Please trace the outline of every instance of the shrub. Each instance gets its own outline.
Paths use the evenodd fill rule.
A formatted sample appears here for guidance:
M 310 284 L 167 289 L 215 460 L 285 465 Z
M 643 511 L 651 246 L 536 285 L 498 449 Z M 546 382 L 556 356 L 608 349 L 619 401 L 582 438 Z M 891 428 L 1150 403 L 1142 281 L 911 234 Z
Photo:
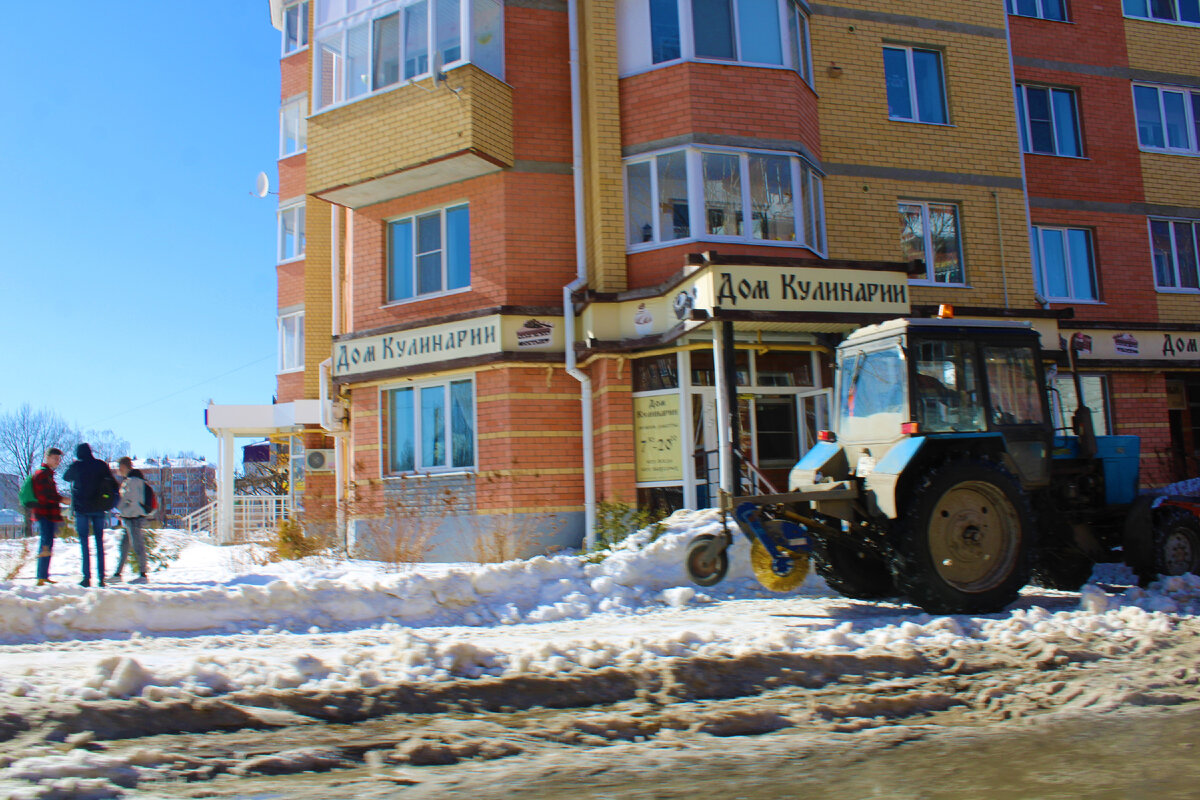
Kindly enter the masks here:
M 650 528 L 650 542 L 654 541 L 665 532 L 665 527 L 659 522 L 670 514 L 663 509 L 638 508 L 629 504 L 617 501 L 599 501 L 596 510 L 596 541 L 594 550 L 599 551 L 608 550 L 623 541 L 631 534 L 644 528 Z
M 287 519 L 280 522 L 277 527 L 274 539 L 267 544 L 270 550 L 268 559 L 272 561 L 289 560 L 297 560 L 318 554 L 327 549 L 327 543 L 323 537 L 307 535 L 301 521 L 297 519 Z

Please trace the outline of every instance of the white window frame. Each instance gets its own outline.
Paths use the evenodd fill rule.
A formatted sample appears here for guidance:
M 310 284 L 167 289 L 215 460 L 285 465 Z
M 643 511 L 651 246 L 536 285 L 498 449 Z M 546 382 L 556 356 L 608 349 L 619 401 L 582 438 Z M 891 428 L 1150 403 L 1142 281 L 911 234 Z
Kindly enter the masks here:
M 311 6 L 309 0 L 300 0 L 300 2 L 295 2 L 285 5 L 281 12 L 282 29 L 281 34 L 281 56 L 286 57 L 302 51 L 309 46 L 309 23 L 311 15 Z M 298 21 L 299 41 L 296 47 L 288 49 L 287 18 L 293 12 L 297 13 Z
M 1075 90 L 1061 87 L 1030 84 L 1017 84 L 1018 100 L 1022 114 L 1017 123 L 1024 125 L 1021 131 L 1022 149 L 1024 153 L 1069 158 L 1086 158 L 1085 150 L 1083 145 L 1082 124 L 1078 94 Z M 1033 150 L 1032 126 L 1027 93 L 1028 89 L 1043 90 L 1048 92 L 1052 136 L 1055 152 L 1049 153 Z M 1064 92 L 1070 95 L 1076 123 L 1074 134 L 1079 155 L 1074 155 L 1059 153 L 1059 122 L 1053 100 L 1053 92 Z
M 436 380 L 418 381 L 386 384 L 380 387 L 380 404 L 379 441 L 384 444 L 380 449 L 380 474 L 386 479 L 418 474 L 451 474 L 474 473 L 478 468 L 480 458 L 479 439 L 478 388 L 475 373 Z M 448 465 L 439 467 L 421 467 L 422 423 L 420 402 L 421 390 L 439 386 L 444 388 L 447 410 L 451 407 L 451 383 L 470 382 L 472 397 L 472 443 L 474 463 L 468 466 L 453 466 L 453 415 L 447 412 L 445 422 L 446 460 Z M 392 404 L 390 395 L 393 391 L 408 389 L 413 391 L 414 404 L 413 409 L 414 469 L 393 472 L 391 467 L 392 453 Z
M 1026 18 L 1057 22 L 1071 22 L 1069 3 L 1063 0 L 1064 12 L 1064 19 L 1059 19 L 1045 16 L 1044 8 L 1045 0 L 1034 0 L 1037 7 L 1037 14 L 1033 16 L 1022 14 L 1018 11 L 1018 0 L 1006 0 L 1007 13 L 1014 16 L 1020 16 Z
M 1171 4 L 1174 16 L 1170 19 L 1157 17 L 1152 15 L 1151 6 L 1152 0 L 1148 0 L 1146 5 L 1147 11 L 1147 15 L 1143 16 L 1130 13 L 1126 7 L 1126 3 L 1122 1 L 1123 15 L 1127 18 L 1162 23 L 1188 26 L 1193 27 L 1200 26 L 1200 22 L 1183 20 L 1180 16 L 1179 4 L 1179 0 L 1165 0 Z
M 280 130 L 279 153 L 280 160 L 307 151 L 307 94 L 302 94 L 287 100 L 280 107 Z M 289 112 L 293 113 L 297 131 L 296 139 L 300 145 L 292 151 L 287 150 L 289 116 Z
M 665 149 L 624 159 L 622 169 L 626 215 L 623 230 L 627 253 L 635 253 L 697 241 L 741 243 L 777 247 L 804 247 L 819 255 L 825 256 L 827 243 L 823 196 L 823 175 L 806 159 L 791 151 L 728 148 L 704 146 Z M 628 166 L 639 163 L 649 163 L 651 206 L 656 208 L 658 195 L 658 173 L 656 162 L 658 157 L 682 151 L 685 155 L 689 227 L 689 236 L 667 240 L 662 239 L 660 214 L 651 214 L 652 238 L 650 242 L 628 243 L 630 196 Z M 756 155 L 782 156 L 790 159 L 796 239 L 789 241 L 754 238 L 750 233 L 753 226 L 753 212 L 750 200 L 749 157 Z M 739 156 L 742 226 L 745 236 L 732 236 L 710 234 L 705 231 L 705 205 L 702 160 L 705 153 Z M 816 241 L 809 241 L 810 213 L 816 230 Z
M 1035 276 L 1035 284 L 1039 284 L 1046 299 L 1052 302 L 1091 303 L 1100 303 L 1098 271 L 1096 261 L 1095 237 L 1090 229 L 1059 226 L 1033 225 L 1032 230 L 1035 268 L 1040 274 Z M 1066 244 L 1069 231 L 1081 231 L 1087 234 L 1092 261 L 1089 266 L 1093 283 L 1096 287 L 1096 298 L 1079 296 L 1074 285 L 1074 272 L 1072 268 L 1070 248 Z M 1048 231 L 1055 231 L 1062 234 L 1064 243 L 1064 268 L 1068 286 L 1068 294 L 1064 296 L 1050 295 L 1048 291 L 1049 283 L 1047 279 L 1044 242 L 1044 234 Z
M 492 2 L 498 7 L 499 34 L 497 78 L 504 80 L 504 8 L 502 0 L 459 0 L 459 59 L 437 65 L 439 49 L 437 38 L 437 0 L 389 0 L 372 4 L 360 0 L 359 5 L 362 9 L 350 14 L 343 13 L 327 20 L 317 20 L 312 37 L 314 47 L 312 105 L 314 114 L 322 112 L 432 77 L 435 66 L 444 72 L 473 61 L 473 11 L 477 3 Z M 376 58 L 374 28 L 376 21 L 393 14 L 399 14 L 399 80 L 376 88 L 373 79 Z M 427 48 L 426 70 L 409 78 L 404 77 L 405 53 L 405 9 L 421 2 L 427 3 L 425 44 Z M 349 34 L 364 25 L 368 26 L 366 63 L 372 77 L 367 90 L 349 98 L 345 85 L 350 78 L 346 68 Z M 323 57 L 326 52 L 331 53 L 333 79 L 332 98 L 322 96 Z M 329 51 L 326 46 L 335 39 L 338 49 Z M 492 70 L 482 66 L 487 71 L 494 74 Z
M 1160 293 L 1195 294 L 1200 294 L 1200 288 L 1183 287 L 1181 278 L 1177 244 L 1176 223 L 1185 223 L 1191 226 L 1193 238 L 1193 246 L 1198 262 L 1200 261 L 1200 219 L 1194 219 L 1159 217 L 1148 217 L 1147 222 L 1148 241 L 1150 252 L 1150 260 L 1156 291 Z M 1158 273 L 1154 263 L 1154 249 L 1152 223 L 1156 221 L 1170 223 L 1169 228 L 1171 240 L 1171 249 L 1170 253 L 1173 271 L 1174 285 L 1165 286 L 1158 283 Z M 1200 262 L 1197 267 L 1200 277 Z
M 902 51 L 906 53 L 906 66 L 908 81 L 910 107 L 914 114 L 919 114 L 919 109 L 913 52 L 918 51 L 936 54 L 939 60 L 941 82 L 940 91 L 944 122 L 938 122 L 922 120 L 918 116 L 910 117 L 893 116 L 889 111 L 888 116 L 889 120 L 929 125 L 952 126 L 951 121 L 947 87 L 948 77 L 945 62 L 945 54 L 940 50 L 927 47 L 916 47 L 892 44 L 884 44 L 882 49 Z M 886 65 L 885 67 L 885 103 L 886 101 Z
M 618 54 L 622 61 L 618 76 L 625 77 L 685 62 L 691 62 L 728 65 L 733 64 L 758 68 L 781 69 L 797 72 L 809 86 L 813 86 L 810 14 L 805 4 L 796 0 L 778 0 L 780 40 L 783 64 L 776 64 L 749 61 L 741 59 L 741 41 L 738 4 L 736 0 L 727 0 L 731 6 L 732 33 L 736 59 L 720 59 L 696 55 L 695 43 L 695 23 L 691 0 L 676 0 L 681 54 L 679 58 L 657 62 L 653 61 L 653 34 L 650 28 L 649 0 L 623 0 L 619 5 L 626 7 L 618 10 Z M 793 64 L 793 36 L 800 40 L 800 64 Z M 800 30 L 793 30 L 789 22 L 789 5 L 795 9 Z M 646 38 L 635 41 L 632 37 L 644 34 Z M 631 30 L 645 26 L 643 30 Z
M 277 324 L 278 334 L 278 350 L 279 354 L 277 374 L 285 374 L 303 371 L 305 367 L 305 312 L 303 310 L 279 315 Z M 293 358 L 293 363 L 288 363 L 286 341 L 286 332 L 289 324 L 294 325 L 293 334 L 295 344 Z
M 1195 115 L 1194 96 L 1200 97 L 1200 87 L 1175 86 L 1144 83 L 1133 83 L 1133 95 L 1135 118 L 1135 133 L 1140 151 L 1192 155 L 1200 155 L 1200 141 L 1198 141 L 1197 120 Z M 1161 148 L 1141 143 L 1137 114 L 1136 91 L 1138 87 L 1156 90 L 1159 114 L 1158 120 L 1163 132 L 1164 144 Z M 1184 99 L 1185 124 L 1188 138 L 1188 146 L 1184 148 L 1170 146 L 1166 125 L 1166 112 L 1163 96 L 1164 91 L 1182 95 Z
M 386 220 L 387 239 L 385 245 L 385 291 L 384 306 L 387 307 L 411 303 L 470 291 L 474 271 L 469 256 L 468 267 L 468 282 L 466 286 L 451 289 L 445 288 L 435 292 L 417 293 L 418 273 L 418 246 L 417 220 L 435 213 L 439 215 L 440 232 L 441 276 L 441 286 L 448 287 L 449 277 L 447 222 L 447 212 L 466 207 L 468 215 L 468 226 L 467 237 L 469 250 L 471 235 L 471 206 L 469 202 L 458 202 L 392 218 Z M 413 293 L 410 297 L 390 299 L 392 292 L 392 280 L 391 225 L 408 221 L 412 224 L 413 238 L 412 264 L 413 268 Z
M 923 200 L 900 198 L 897 202 L 897 212 L 900 205 L 913 205 L 920 206 L 922 210 L 922 224 L 926 274 L 925 278 L 910 278 L 910 284 L 926 286 L 965 288 L 969 286 L 963 246 L 964 237 L 961 204 L 951 201 Z M 953 283 L 937 281 L 934 270 L 933 247 L 929 221 L 931 204 L 953 207 L 955 215 L 957 243 L 960 267 L 963 277 L 963 282 Z
M 281 264 L 304 259 L 306 248 L 306 225 L 305 204 L 303 199 L 296 201 L 291 201 L 280 205 L 277 216 L 278 224 L 277 253 L 277 262 Z M 284 250 L 285 244 L 284 220 L 289 216 L 293 216 L 296 220 L 296 253 L 286 256 Z

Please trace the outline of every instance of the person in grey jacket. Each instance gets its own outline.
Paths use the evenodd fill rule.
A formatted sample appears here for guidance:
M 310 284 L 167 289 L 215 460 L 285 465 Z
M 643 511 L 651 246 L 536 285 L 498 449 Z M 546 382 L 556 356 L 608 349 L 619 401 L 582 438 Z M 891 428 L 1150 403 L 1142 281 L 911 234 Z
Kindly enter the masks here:
M 139 576 L 131 580 L 131 584 L 147 583 L 147 565 L 145 539 L 142 527 L 145 520 L 152 512 L 146 502 L 146 483 L 142 472 L 133 467 L 130 457 L 122 457 L 118 463 L 118 470 L 123 479 L 120 490 L 120 498 L 116 509 L 122 520 L 125 531 L 120 543 L 118 563 L 114 572 L 110 578 L 110 582 L 120 582 L 123 568 L 129 555 L 131 545 L 139 570 Z

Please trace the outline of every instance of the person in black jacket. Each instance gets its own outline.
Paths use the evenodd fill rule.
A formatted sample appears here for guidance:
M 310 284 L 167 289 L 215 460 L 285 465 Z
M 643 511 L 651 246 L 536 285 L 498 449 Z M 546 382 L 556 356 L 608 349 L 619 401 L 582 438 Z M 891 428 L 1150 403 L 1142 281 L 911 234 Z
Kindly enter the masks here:
M 116 505 L 119 487 L 107 464 L 93 457 L 89 444 L 83 443 L 76 448 L 76 460 L 65 473 L 64 479 L 72 485 L 71 497 L 76 527 L 82 550 L 82 578 L 80 586 L 90 587 L 90 565 L 88 537 L 89 527 L 94 536 L 99 586 L 105 586 L 104 551 L 103 533 L 106 514 Z

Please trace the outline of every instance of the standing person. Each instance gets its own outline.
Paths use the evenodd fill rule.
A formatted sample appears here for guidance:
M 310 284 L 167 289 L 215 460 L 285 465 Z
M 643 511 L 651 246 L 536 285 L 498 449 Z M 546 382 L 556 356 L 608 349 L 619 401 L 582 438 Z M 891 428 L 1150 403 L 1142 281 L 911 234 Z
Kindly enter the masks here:
M 81 586 L 90 588 L 91 580 L 88 535 L 90 529 L 95 541 L 98 583 L 101 587 L 105 586 L 103 535 L 105 516 L 116 504 L 119 488 L 107 464 L 93 456 L 89 444 L 83 443 L 76 448 L 76 460 L 66 471 L 64 479 L 72 484 L 71 498 L 82 554 L 82 575 Z
M 42 465 L 32 478 L 32 486 L 37 503 L 33 508 L 33 515 L 39 526 L 40 538 L 37 568 L 37 586 L 56 583 L 48 577 L 56 526 L 63 521 L 60 506 L 68 500 L 59 494 L 54 475 L 62 460 L 62 451 L 52 447 L 47 450 Z
M 109 580 L 113 582 L 119 582 L 131 545 L 138 565 L 139 573 L 138 577 L 131 580 L 131 584 L 147 583 L 146 551 L 144 534 L 142 527 L 146 517 L 150 516 L 151 510 L 147 502 L 147 484 L 141 471 L 133 466 L 130 457 L 122 457 L 118 463 L 118 470 L 123 479 L 120 490 L 120 498 L 117 508 L 125 530 L 121 540 L 118 563 Z

